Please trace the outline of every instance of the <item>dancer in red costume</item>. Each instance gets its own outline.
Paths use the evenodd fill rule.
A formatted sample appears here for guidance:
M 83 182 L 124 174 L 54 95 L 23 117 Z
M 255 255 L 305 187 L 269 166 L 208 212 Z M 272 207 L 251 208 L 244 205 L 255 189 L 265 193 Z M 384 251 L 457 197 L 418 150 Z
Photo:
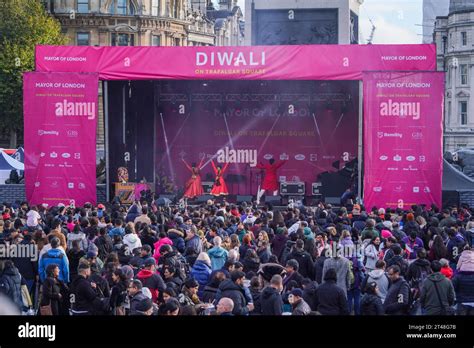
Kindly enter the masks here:
M 204 194 L 201 181 L 200 172 L 203 164 L 204 158 L 203 158 L 197 167 L 194 162 L 191 167 L 183 158 L 183 161 L 187 168 L 191 171 L 192 175 L 190 179 L 186 183 L 185 188 L 184 197 L 188 199 L 192 199 L 196 197 Z
M 265 170 L 265 174 L 263 182 L 261 188 L 257 193 L 257 204 L 259 204 L 261 198 L 266 191 L 273 191 L 273 195 L 276 196 L 278 192 L 279 186 L 278 180 L 277 171 L 280 167 L 286 163 L 286 161 L 282 161 L 276 162 L 272 157 L 267 165 L 261 163 L 256 166 L 257 168 Z
M 229 163 L 226 163 L 223 168 L 219 165 L 218 164 L 217 168 L 213 160 L 211 162 L 214 172 L 216 176 L 214 184 L 211 191 L 211 194 L 215 196 L 228 195 L 228 190 L 225 182 L 223 176 L 227 168 Z

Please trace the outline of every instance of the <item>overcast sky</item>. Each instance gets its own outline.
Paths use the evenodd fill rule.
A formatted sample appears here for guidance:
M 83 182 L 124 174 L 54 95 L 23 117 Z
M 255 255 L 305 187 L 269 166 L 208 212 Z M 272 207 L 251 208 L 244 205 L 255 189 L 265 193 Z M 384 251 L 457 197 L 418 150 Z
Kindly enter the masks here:
M 422 27 L 415 24 L 422 24 L 422 0 L 365 0 L 360 11 L 360 20 L 361 42 L 365 44 L 370 35 L 372 26 L 369 20 L 370 17 L 376 27 L 373 43 L 407 44 L 422 43 L 422 36 L 417 34 L 422 34 Z M 245 6 L 245 0 L 239 0 L 239 4 L 244 10 Z

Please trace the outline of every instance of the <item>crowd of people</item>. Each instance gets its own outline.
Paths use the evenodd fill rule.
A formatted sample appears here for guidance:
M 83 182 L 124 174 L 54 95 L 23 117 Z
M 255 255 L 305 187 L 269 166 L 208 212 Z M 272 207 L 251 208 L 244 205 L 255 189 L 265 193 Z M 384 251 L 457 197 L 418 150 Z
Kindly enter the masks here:
M 362 315 L 474 315 L 474 216 L 468 208 L 439 210 L 435 207 L 412 206 L 410 210 L 366 208 L 357 204 L 336 208 L 322 203 L 313 207 L 289 207 L 274 209 L 271 205 L 259 206 L 249 203 L 236 205 L 223 202 L 209 201 L 199 206 L 157 206 L 154 202 L 141 199 L 127 208 L 116 201 L 107 206 L 86 204 L 82 207 L 40 205 L 31 207 L 27 202 L 0 205 L 0 246 L 4 250 L 30 246 L 24 250 L 37 250 L 37 256 L 0 253 L 0 295 L 8 299 L 20 312 L 38 315 Z

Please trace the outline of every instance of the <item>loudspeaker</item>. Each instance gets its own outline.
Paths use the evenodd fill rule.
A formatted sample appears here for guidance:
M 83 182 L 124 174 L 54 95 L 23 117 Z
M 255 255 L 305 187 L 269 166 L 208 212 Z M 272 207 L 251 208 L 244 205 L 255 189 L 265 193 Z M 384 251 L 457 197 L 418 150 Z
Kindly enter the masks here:
M 273 205 L 281 205 L 281 196 L 277 195 L 278 196 L 267 195 L 263 198 L 265 198 L 265 203 L 269 203 Z
M 239 203 L 245 202 L 250 203 L 252 202 L 253 198 L 253 196 L 251 195 L 237 195 L 236 202 Z
M 303 182 L 281 182 L 280 185 L 280 194 L 283 195 L 304 195 L 305 193 L 305 183 Z
M 316 183 L 312 183 L 312 195 L 314 196 L 321 195 L 320 188 L 322 185 L 322 183 L 320 182 L 314 182 Z
M 211 195 L 202 195 L 197 197 L 195 202 L 198 203 L 204 203 L 208 201 L 210 199 L 215 199 L 215 197 Z
M 214 182 L 210 181 L 205 181 L 203 182 L 202 183 L 202 187 L 204 191 L 205 194 L 209 194 L 211 192 Z

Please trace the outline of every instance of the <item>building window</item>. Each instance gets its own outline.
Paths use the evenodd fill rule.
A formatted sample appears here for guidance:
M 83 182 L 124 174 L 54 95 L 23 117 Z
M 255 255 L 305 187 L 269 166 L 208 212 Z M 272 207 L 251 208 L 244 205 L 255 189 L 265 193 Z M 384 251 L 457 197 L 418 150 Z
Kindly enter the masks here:
M 175 38 L 174 41 L 174 46 L 180 46 L 180 39 L 179 38 Z
M 111 45 L 114 46 L 134 46 L 134 36 L 133 34 L 123 33 L 112 33 L 111 40 Z
M 89 0 L 77 0 L 77 12 L 80 13 L 87 13 L 90 11 L 89 4 Z
M 447 106 L 447 113 L 446 111 L 447 117 L 447 123 L 449 124 L 451 120 L 451 110 L 452 102 L 450 101 L 448 101 Z
M 456 148 L 458 149 L 462 149 L 467 147 L 467 144 L 456 144 Z
M 158 35 L 152 35 L 152 46 L 160 46 L 161 44 L 161 37 Z
M 459 104 L 460 115 L 460 119 L 461 125 L 467 125 L 468 119 L 467 105 L 467 101 L 460 101 Z
M 134 15 L 136 12 L 134 5 L 132 4 L 130 0 L 115 0 L 110 3 L 108 11 L 112 14 L 125 15 Z
M 77 33 L 77 46 L 89 46 L 90 44 L 90 34 L 88 33 Z
M 450 65 L 447 72 L 447 86 L 450 87 L 451 87 L 451 83 L 452 79 L 451 76 L 452 72 L 452 68 Z
M 468 83 L 468 65 L 466 64 L 461 64 L 460 67 L 460 71 L 461 85 L 467 85 Z
M 159 10 L 158 0 L 152 0 L 152 15 L 154 16 L 158 16 L 158 8 Z
M 462 46 L 467 46 L 467 32 L 461 32 Z

